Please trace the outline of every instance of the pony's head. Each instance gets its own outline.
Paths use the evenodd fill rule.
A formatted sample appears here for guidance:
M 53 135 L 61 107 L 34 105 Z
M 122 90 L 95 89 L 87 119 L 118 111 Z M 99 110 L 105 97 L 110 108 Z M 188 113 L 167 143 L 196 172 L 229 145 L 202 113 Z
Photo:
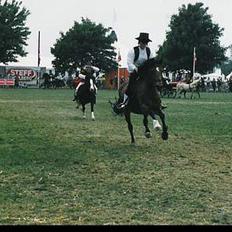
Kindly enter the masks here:
M 191 88 L 197 87 L 200 83 L 201 79 L 200 78 L 195 80 L 191 83 L 190 84 Z

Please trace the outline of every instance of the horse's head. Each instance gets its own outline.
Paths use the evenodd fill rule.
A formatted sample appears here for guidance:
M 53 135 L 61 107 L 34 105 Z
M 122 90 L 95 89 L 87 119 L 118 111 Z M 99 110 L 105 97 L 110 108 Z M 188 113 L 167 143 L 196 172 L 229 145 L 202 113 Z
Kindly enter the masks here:
M 93 75 L 87 74 L 85 78 L 85 84 L 87 88 L 87 90 L 88 88 L 90 92 L 94 92 L 95 90 L 95 79 Z
M 201 79 L 200 78 L 195 80 L 191 83 L 190 84 L 191 88 L 194 88 L 199 86 L 200 84 Z
M 148 84 L 154 86 L 162 86 L 162 72 L 159 70 L 160 64 L 161 63 L 154 58 L 153 58 L 144 62 L 144 64 L 139 67 L 138 72 L 139 77 L 147 81 Z

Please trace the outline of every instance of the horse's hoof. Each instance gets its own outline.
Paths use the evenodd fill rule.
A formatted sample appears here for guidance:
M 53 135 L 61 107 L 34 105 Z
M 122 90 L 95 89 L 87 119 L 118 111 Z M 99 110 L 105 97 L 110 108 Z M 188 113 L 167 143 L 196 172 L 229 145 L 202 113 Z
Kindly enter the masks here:
M 168 140 L 168 133 L 166 132 L 162 132 L 162 139 L 164 140 Z
M 146 138 L 151 138 L 152 136 L 150 132 L 146 132 L 144 133 Z
M 83 116 L 83 119 L 86 119 L 86 116 Z
M 92 118 L 92 121 L 95 121 L 95 118 Z

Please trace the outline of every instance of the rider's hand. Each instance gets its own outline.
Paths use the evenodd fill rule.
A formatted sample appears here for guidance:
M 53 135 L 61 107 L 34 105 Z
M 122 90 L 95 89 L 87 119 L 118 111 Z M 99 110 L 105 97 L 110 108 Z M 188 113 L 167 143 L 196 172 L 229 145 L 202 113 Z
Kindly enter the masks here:
M 136 66 L 133 71 L 133 72 L 137 74 L 138 72 L 138 68 Z

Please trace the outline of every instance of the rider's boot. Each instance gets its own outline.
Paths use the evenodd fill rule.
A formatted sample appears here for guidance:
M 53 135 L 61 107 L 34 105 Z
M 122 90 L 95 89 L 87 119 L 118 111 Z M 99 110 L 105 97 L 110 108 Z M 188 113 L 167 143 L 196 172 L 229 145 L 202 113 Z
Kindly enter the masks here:
M 124 98 L 123 102 L 118 105 L 117 108 L 119 109 L 123 109 L 127 104 L 129 99 L 127 94 L 124 93 Z

